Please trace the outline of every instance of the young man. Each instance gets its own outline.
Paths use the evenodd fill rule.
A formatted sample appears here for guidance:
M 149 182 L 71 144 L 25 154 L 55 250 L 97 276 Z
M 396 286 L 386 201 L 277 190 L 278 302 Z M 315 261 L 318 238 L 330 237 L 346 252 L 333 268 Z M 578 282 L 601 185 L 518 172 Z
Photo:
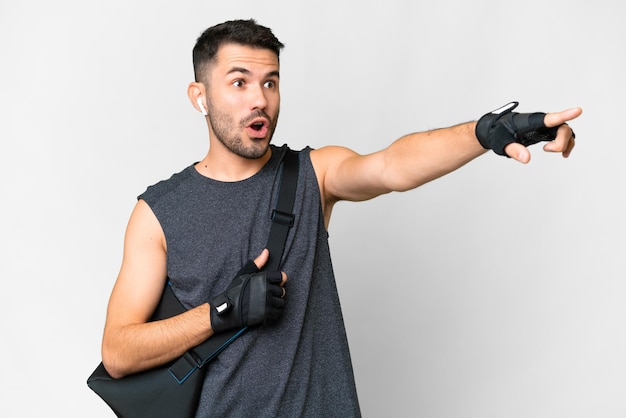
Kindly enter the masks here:
M 128 223 L 121 269 L 110 298 L 102 347 L 103 363 L 112 377 L 120 377 L 166 363 L 219 332 L 249 324 L 251 328 L 210 363 L 197 416 L 334 416 L 347 417 L 360 415 L 347 341 L 329 253 L 326 231 L 334 204 L 341 200 L 362 201 L 393 191 L 408 191 L 454 170 L 486 152 L 487 148 L 525 163 L 531 157 L 525 145 L 551 138 L 543 150 L 568 156 L 574 146 L 574 132 L 564 123 L 581 115 L 579 108 L 548 114 L 516 114 L 510 108 L 483 116 L 480 120 L 434 131 L 406 135 L 382 151 L 363 156 L 343 147 L 306 148 L 299 153 L 300 169 L 294 210 L 296 217 L 286 243 L 281 274 L 263 273 L 234 277 L 241 267 L 253 257 L 256 267 L 263 268 L 269 256 L 264 248 L 270 226 L 270 214 L 277 196 L 280 162 L 285 150 L 270 144 L 280 113 L 279 54 L 283 46 L 268 29 L 251 21 L 231 21 L 206 29 L 193 49 L 196 80 L 189 85 L 188 95 L 194 107 L 205 115 L 208 124 L 210 149 L 202 161 L 151 187 L 140 197 Z M 190 310 L 167 320 L 148 322 L 168 277 L 178 297 Z M 218 308 L 225 299 L 242 308 L 220 313 Z

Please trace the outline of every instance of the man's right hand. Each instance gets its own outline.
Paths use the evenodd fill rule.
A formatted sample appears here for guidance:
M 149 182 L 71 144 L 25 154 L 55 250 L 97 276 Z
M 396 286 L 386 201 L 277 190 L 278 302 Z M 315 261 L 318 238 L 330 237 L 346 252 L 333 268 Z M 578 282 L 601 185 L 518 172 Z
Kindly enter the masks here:
M 218 295 L 209 301 L 210 306 L 211 326 L 215 334 L 230 329 L 271 323 L 281 315 L 285 303 L 284 298 L 285 292 L 283 286 L 286 279 L 286 274 L 275 271 L 257 271 L 267 260 L 269 252 L 265 250 L 253 263 L 249 262 L 232 281 L 224 292 Z

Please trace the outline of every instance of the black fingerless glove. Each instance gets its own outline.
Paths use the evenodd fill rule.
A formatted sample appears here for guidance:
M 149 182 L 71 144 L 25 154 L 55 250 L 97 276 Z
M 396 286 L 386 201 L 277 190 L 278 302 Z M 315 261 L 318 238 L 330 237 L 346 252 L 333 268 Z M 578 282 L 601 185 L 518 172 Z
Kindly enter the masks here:
M 225 291 L 209 301 L 210 307 L 211 324 L 213 331 L 217 333 L 230 329 L 271 323 L 281 315 L 284 306 L 283 291 L 280 285 L 282 278 L 281 272 L 251 272 L 252 268 L 247 264 L 233 280 Z
M 556 138 L 556 134 L 558 127 L 547 128 L 544 123 L 545 113 L 523 113 L 511 112 L 518 106 L 519 102 L 512 102 L 502 107 L 486 114 L 479 119 L 477 123 L 475 133 L 481 145 L 487 149 L 491 149 L 497 154 L 508 157 L 504 150 L 507 145 L 514 142 L 520 143 L 525 146 L 529 146 L 541 141 L 550 141 Z

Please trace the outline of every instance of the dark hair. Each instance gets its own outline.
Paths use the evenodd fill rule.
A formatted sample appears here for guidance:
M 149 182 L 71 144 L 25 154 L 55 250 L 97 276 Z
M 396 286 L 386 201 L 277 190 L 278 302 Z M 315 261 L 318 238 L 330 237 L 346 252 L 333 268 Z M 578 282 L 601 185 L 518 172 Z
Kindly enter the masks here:
M 228 21 L 211 27 L 205 30 L 197 40 L 196 44 L 193 49 L 193 60 L 194 72 L 196 81 L 203 81 L 208 66 L 215 57 L 220 46 L 230 43 L 238 44 L 263 49 L 268 49 L 274 52 L 278 58 L 280 51 L 284 46 L 274 35 L 270 29 L 264 26 L 258 25 L 254 19 L 247 20 L 238 20 Z

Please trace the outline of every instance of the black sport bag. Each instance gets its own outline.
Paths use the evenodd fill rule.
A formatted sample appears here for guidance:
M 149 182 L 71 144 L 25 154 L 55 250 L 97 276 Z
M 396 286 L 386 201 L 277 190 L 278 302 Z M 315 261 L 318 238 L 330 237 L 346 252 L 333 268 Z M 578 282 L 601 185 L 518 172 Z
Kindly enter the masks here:
M 87 381 L 88 386 L 93 390 L 108 404 L 118 417 L 130 418 L 137 417 L 194 417 L 206 372 L 203 366 L 224 349 L 227 345 L 244 332 L 246 328 L 216 334 L 201 345 L 187 352 L 183 356 L 168 364 L 119 379 L 112 378 L 106 371 L 101 362 Z M 173 293 L 169 284 L 165 287 L 161 300 L 152 320 L 164 319 L 182 313 L 185 309 Z

